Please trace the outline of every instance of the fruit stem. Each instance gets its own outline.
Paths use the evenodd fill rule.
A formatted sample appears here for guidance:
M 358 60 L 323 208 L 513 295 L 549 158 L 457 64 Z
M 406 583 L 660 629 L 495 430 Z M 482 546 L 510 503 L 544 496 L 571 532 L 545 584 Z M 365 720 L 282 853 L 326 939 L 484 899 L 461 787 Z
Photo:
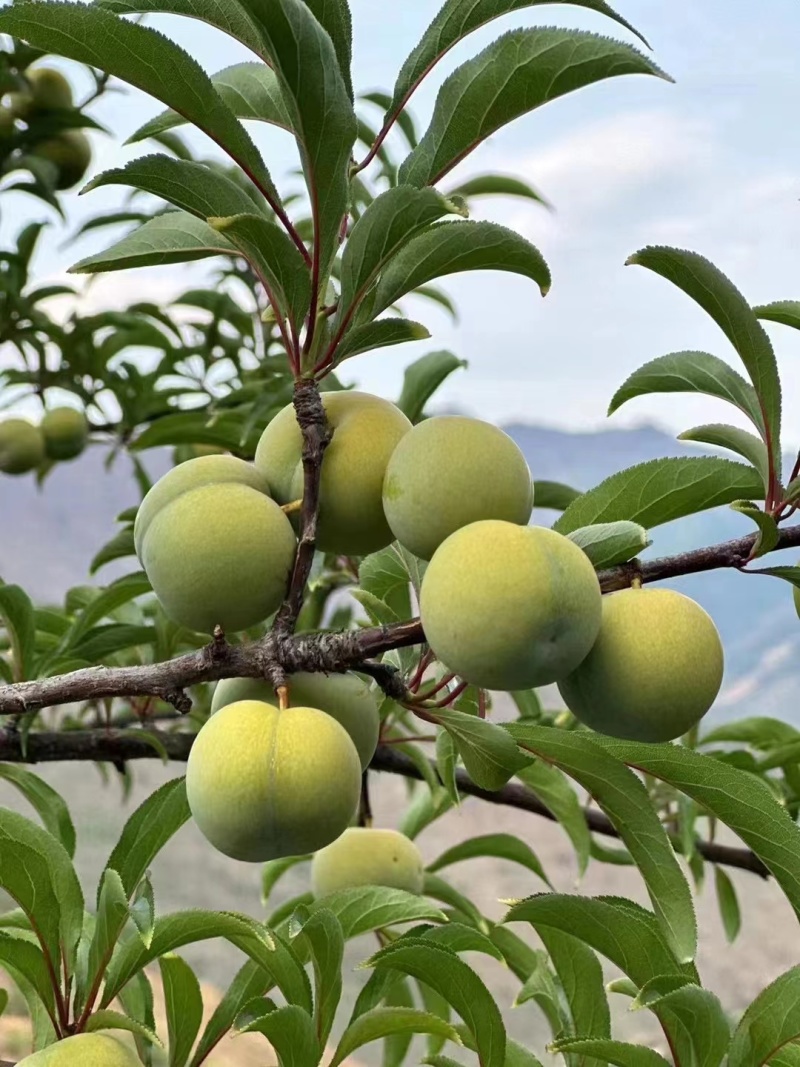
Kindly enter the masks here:
M 279 710 L 284 711 L 288 709 L 290 705 L 290 697 L 288 685 L 280 685 L 276 691 L 279 702 Z
M 282 504 L 281 509 L 287 515 L 295 513 L 301 510 L 303 501 L 299 499 L 283 505 Z

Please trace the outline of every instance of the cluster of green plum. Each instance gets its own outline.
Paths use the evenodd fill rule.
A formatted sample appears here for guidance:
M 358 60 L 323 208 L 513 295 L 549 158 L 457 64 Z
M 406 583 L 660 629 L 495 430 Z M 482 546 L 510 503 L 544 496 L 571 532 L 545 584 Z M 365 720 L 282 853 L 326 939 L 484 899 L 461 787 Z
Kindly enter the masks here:
M 89 427 L 84 413 L 73 407 L 57 407 L 46 412 L 38 426 L 24 418 L 9 418 L 0 423 L 0 472 L 12 475 L 22 475 L 37 469 L 47 461 L 66 461 L 77 457 L 83 450 L 88 439 Z
M 39 118 L 50 114 L 71 110 L 75 107 L 70 82 L 58 71 L 47 66 L 26 71 L 26 88 L 8 94 L 4 104 L 0 106 L 0 140 L 6 140 L 16 135 L 18 122 L 24 122 L 29 126 Z M 26 149 L 30 154 L 54 165 L 56 172 L 55 187 L 60 190 L 72 188 L 83 178 L 91 162 L 91 146 L 83 130 L 67 128 L 36 141 Z

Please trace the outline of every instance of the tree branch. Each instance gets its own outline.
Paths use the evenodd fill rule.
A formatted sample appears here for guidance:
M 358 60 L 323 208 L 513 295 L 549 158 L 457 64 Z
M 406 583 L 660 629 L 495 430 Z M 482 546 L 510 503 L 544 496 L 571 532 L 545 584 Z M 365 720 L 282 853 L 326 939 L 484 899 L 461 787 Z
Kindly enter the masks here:
M 130 760 L 159 758 L 159 750 L 165 751 L 171 760 L 183 762 L 187 760 L 195 736 L 186 732 L 139 730 L 94 729 L 56 732 L 31 732 L 27 739 L 27 751 L 23 756 L 21 735 L 14 733 L 0 733 L 0 761 L 23 763 L 66 761 L 106 761 L 118 764 Z M 552 812 L 524 785 L 513 781 L 494 793 L 477 787 L 464 770 L 457 769 L 456 780 L 460 792 L 494 804 L 515 808 L 557 822 Z M 766 879 L 770 872 L 751 850 L 700 840 L 696 846 L 701 855 L 710 862 L 749 871 Z M 372 769 L 421 780 L 423 775 L 410 758 L 389 745 L 380 745 L 370 765 Z M 590 808 L 584 813 L 588 826 L 594 832 L 616 838 L 620 837 L 608 818 L 601 812 Z
M 337 632 L 295 634 L 275 631 L 243 647 L 214 642 L 204 648 L 161 663 L 127 667 L 90 667 L 59 676 L 0 686 L 0 714 L 17 714 L 48 707 L 108 697 L 155 696 L 186 710 L 184 689 L 193 685 L 230 677 L 267 677 L 276 663 L 288 674 L 302 671 L 340 673 L 357 668 L 375 671 L 369 661 L 392 649 L 423 644 L 425 636 L 419 619 L 394 624 Z M 720 568 L 742 567 L 752 550 L 756 534 L 717 545 L 641 563 L 628 563 L 598 573 L 603 592 L 625 588 L 638 574 L 645 583 Z M 800 546 L 800 524 L 782 530 L 776 550 Z M 379 672 L 381 685 L 386 681 L 385 672 Z M 309 565 L 309 553 L 304 555 L 304 567 Z

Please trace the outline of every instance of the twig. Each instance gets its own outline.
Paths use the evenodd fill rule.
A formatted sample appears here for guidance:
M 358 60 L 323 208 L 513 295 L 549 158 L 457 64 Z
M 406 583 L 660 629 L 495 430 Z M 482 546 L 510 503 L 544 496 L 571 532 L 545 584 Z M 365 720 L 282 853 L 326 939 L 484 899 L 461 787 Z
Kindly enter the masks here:
M 156 745 L 147 739 L 148 735 L 176 762 L 186 762 L 195 736 L 186 732 L 146 731 L 97 729 L 55 732 L 31 732 L 27 739 L 27 754 L 23 757 L 21 736 L 0 735 L 0 761 L 26 763 L 65 761 L 122 761 L 159 758 Z M 513 781 L 494 793 L 478 788 L 463 769 L 457 769 L 456 778 L 459 792 L 498 805 L 511 807 L 557 822 L 552 812 L 525 786 Z M 751 850 L 700 840 L 696 846 L 699 853 L 710 862 L 749 871 L 765 878 L 771 873 Z M 422 773 L 410 758 L 389 745 L 380 745 L 370 765 L 371 769 L 422 780 Z M 619 834 L 604 813 L 591 809 L 584 812 L 587 824 L 593 832 L 617 838 Z

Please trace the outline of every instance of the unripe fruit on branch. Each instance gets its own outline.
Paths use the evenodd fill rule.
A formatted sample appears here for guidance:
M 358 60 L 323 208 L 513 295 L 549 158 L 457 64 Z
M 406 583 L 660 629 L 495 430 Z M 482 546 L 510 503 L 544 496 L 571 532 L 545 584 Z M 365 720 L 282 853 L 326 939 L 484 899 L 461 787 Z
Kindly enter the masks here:
M 438 548 L 426 570 L 421 586 L 420 615 L 427 640 L 440 662 L 463 679 L 482 688 L 500 690 L 526 689 L 551 683 L 568 675 L 589 652 L 599 632 L 602 607 L 599 583 L 588 557 L 575 543 L 547 528 L 522 526 L 489 519 L 466 526 L 446 539 Z
M 392 542 L 393 536 L 385 517 L 382 501 L 382 487 L 388 461 L 398 442 L 411 428 L 411 423 L 394 404 L 366 393 L 346 391 L 322 393 L 322 401 L 333 436 L 322 461 L 317 546 L 321 551 L 352 555 L 363 555 L 379 550 Z M 266 427 L 256 451 L 255 464 L 267 479 L 279 503 L 283 504 L 303 498 L 302 434 L 292 405 L 288 405 Z
M 311 868 L 311 880 L 313 896 L 320 898 L 338 890 L 368 885 L 374 885 L 400 889 L 418 895 L 423 892 L 424 864 L 418 848 L 408 837 L 394 830 L 356 827 L 351 827 L 330 845 L 315 854 Z
M 527 525 L 533 506 L 533 490 L 530 473 L 524 455 L 512 439 L 492 424 L 460 416 L 442 416 L 428 419 L 417 425 L 399 442 L 389 461 L 383 488 L 383 500 L 386 517 L 396 539 L 416 556 L 429 560 L 440 544 L 456 530 L 479 520 L 494 519 Z
M 19 1061 L 18 1067 L 141 1067 L 141 1062 L 134 1052 L 125 1046 L 115 1038 L 102 1033 L 82 1033 L 62 1039 Z
M 143 541 L 151 522 L 161 509 L 189 490 L 208 485 L 222 483 L 236 483 L 248 486 L 270 497 L 270 489 L 266 480 L 251 464 L 232 456 L 205 456 L 189 460 L 170 470 L 151 487 L 139 506 L 134 525 L 134 541 L 137 554 L 141 561 Z
M 24 419 L 12 418 L 0 422 L 0 471 L 7 474 L 18 475 L 26 473 L 38 467 L 45 458 L 44 438 L 39 428 Z
M 41 429 L 44 439 L 46 456 L 56 460 L 67 460 L 77 457 L 84 449 L 88 435 L 88 424 L 83 412 L 71 407 L 61 407 L 52 409 L 45 414 L 41 422 Z
M 227 633 L 246 629 L 266 619 L 282 603 L 296 552 L 296 537 L 286 516 L 271 498 L 245 484 L 215 483 L 186 491 L 158 510 L 149 525 L 142 543 L 142 565 L 166 614 L 181 625 L 210 635 L 218 623 Z
M 632 588 L 603 597 L 603 617 L 598 639 L 588 656 L 573 673 L 558 685 L 568 707 L 581 722 L 604 734 L 625 739 L 650 742 L 665 742 L 679 737 L 696 724 L 711 707 L 719 691 L 723 674 L 723 648 L 713 620 L 697 603 L 682 594 L 670 589 Z
M 355 674 L 330 674 L 301 672 L 287 676 L 291 704 L 316 708 L 330 715 L 344 727 L 358 752 L 362 770 L 368 766 L 377 748 L 380 724 L 378 708 L 372 687 Z M 254 678 L 222 679 L 215 688 L 211 709 L 212 714 L 230 703 L 245 700 L 258 700 L 277 706 L 277 698 L 272 687 L 267 681 Z
M 186 777 L 188 802 L 199 829 L 215 848 L 234 859 L 257 862 L 315 851 L 335 840 L 352 821 L 360 798 L 361 770 L 358 754 L 346 731 L 336 720 L 318 709 L 298 707 L 282 711 L 261 701 L 245 700 L 226 706 L 210 717 L 198 734 L 190 752 Z
M 26 71 L 26 76 L 30 89 L 29 94 L 21 94 L 30 96 L 30 102 L 25 105 L 27 113 L 24 117 L 28 117 L 35 112 L 68 109 L 73 107 L 74 100 L 71 85 L 67 79 L 60 71 L 47 67 L 39 67 Z
M 46 160 L 55 165 L 57 170 L 56 188 L 62 191 L 73 187 L 83 178 L 91 162 L 91 146 L 85 134 L 80 129 L 67 129 L 52 137 L 35 144 L 31 150 L 32 155 Z

